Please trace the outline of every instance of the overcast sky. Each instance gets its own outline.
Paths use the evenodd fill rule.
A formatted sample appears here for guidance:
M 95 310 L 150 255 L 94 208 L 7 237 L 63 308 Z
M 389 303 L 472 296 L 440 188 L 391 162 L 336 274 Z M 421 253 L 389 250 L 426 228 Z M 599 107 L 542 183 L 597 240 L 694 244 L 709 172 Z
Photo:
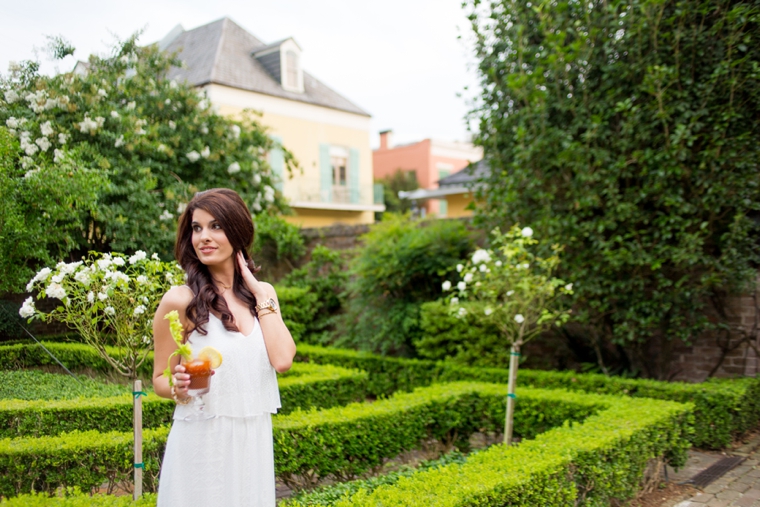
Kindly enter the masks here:
M 75 58 L 85 60 L 90 53 L 104 53 L 116 37 L 123 38 L 140 29 L 144 30 L 141 42 L 146 43 L 158 41 L 178 24 L 190 29 L 227 16 L 266 43 L 292 36 L 303 49 L 302 62 L 306 70 L 367 111 L 372 115 L 371 145 L 378 146 L 378 131 L 392 128 L 397 144 L 423 139 L 464 140 L 470 138 L 463 120 L 477 81 L 469 39 L 470 28 L 459 0 L 386 0 L 379 2 L 348 0 L 250 0 L 245 2 L 230 0 L 132 0 L 128 2 L 81 0 L 5 0 L 0 25 L 0 72 L 6 73 L 10 61 L 35 58 L 34 48 L 45 46 L 45 35 L 64 35 L 77 49 Z M 43 72 L 69 71 L 76 60 L 70 57 L 54 64 L 39 54 Z

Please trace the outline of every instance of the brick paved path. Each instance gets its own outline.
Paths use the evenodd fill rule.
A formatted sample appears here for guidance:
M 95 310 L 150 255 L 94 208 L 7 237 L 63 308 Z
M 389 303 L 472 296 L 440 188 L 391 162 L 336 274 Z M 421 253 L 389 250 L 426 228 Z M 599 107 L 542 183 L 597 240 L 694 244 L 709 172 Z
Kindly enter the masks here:
M 679 503 L 674 507 L 760 507 L 760 451 L 756 449 L 749 453 L 745 461 L 732 470 L 708 485 L 698 495 Z M 709 465 L 711 460 L 716 461 L 720 456 L 697 453 L 693 453 L 689 461 L 702 460 L 702 469 Z M 683 470 L 673 480 L 681 479 L 684 475 L 688 477 L 695 475 L 687 470 Z

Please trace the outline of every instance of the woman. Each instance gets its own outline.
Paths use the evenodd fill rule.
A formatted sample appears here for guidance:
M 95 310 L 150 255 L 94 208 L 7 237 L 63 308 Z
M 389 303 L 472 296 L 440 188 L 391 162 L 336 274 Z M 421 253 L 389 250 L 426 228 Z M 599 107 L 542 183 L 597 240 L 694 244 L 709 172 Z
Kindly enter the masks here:
M 296 350 L 294 342 L 280 315 L 277 296 L 272 285 L 257 280 L 254 275 L 258 270 L 248 255 L 255 234 L 249 210 L 237 193 L 228 189 L 213 189 L 195 194 L 179 220 L 175 256 L 187 275 L 187 285 L 172 288 L 164 295 L 154 318 L 155 355 L 153 385 L 157 395 L 175 400 L 177 404 L 159 479 L 158 507 L 217 506 L 275 506 L 273 449 L 271 416 L 280 406 L 276 373 L 290 369 Z M 202 420 L 184 420 L 193 410 L 187 405 L 189 377 L 176 355 L 171 361 L 174 387 L 163 373 L 170 355 L 178 347 L 172 338 L 166 314 L 177 309 L 185 331 L 185 338 L 196 353 L 205 346 L 212 346 L 221 352 L 224 360 L 212 379 L 210 392 L 204 396 L 206 413 L 213 418 Z

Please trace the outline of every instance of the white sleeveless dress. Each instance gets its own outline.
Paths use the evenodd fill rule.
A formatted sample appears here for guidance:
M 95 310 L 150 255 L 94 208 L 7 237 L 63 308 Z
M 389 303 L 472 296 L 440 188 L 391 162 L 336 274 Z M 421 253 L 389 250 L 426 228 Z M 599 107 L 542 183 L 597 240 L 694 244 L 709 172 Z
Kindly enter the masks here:
M 271 415 L 281 406 L 275 370 L 269 361 L 259 321 L 255 319 L 253 331 L 248 336 L 226 330 L 219 319 L 211 313 L 206 327 L 208 334 L 191 333 L 188 340 L 196 353 L 205 346 L 211 346 L 219 350 L 223 357 L 223 363 L 211 378 L 210 392 L 203 397 L 206 407 L 204 411 L 213 418 L 200 421 L 183 421 L 191 410 L 189 405 L 177 405 L 162 464 L 159 479 L 157 507 L 185 507 L 192 506 L 215 507 L 274 507 L 276 503 Z

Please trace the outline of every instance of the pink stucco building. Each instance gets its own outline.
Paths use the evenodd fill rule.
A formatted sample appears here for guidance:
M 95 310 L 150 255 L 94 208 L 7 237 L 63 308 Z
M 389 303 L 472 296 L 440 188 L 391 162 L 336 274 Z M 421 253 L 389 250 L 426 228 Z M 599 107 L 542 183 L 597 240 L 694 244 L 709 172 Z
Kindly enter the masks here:
M 449 142 L 430 139 L 426 139 L 416 142 L 402 145 L 394 146 L 392 142 L 392 130 L 380 132 L 380 147 L 373 151 L 373 174 L 375 179 L 382 178 L 392 175 L 398 168 L 407 171 L 415 171 L 420 188 L 437 188 L 437 181 L 466 167 L 470 163 L 482 159 L 482 148 L 474 146 L 470 143 L 460 142 Z M 430 199 L 423 203 L 418 203 L 429 213 L 434 213 L 445 218 L 447 214 L 447 208 L 445 199 Z

